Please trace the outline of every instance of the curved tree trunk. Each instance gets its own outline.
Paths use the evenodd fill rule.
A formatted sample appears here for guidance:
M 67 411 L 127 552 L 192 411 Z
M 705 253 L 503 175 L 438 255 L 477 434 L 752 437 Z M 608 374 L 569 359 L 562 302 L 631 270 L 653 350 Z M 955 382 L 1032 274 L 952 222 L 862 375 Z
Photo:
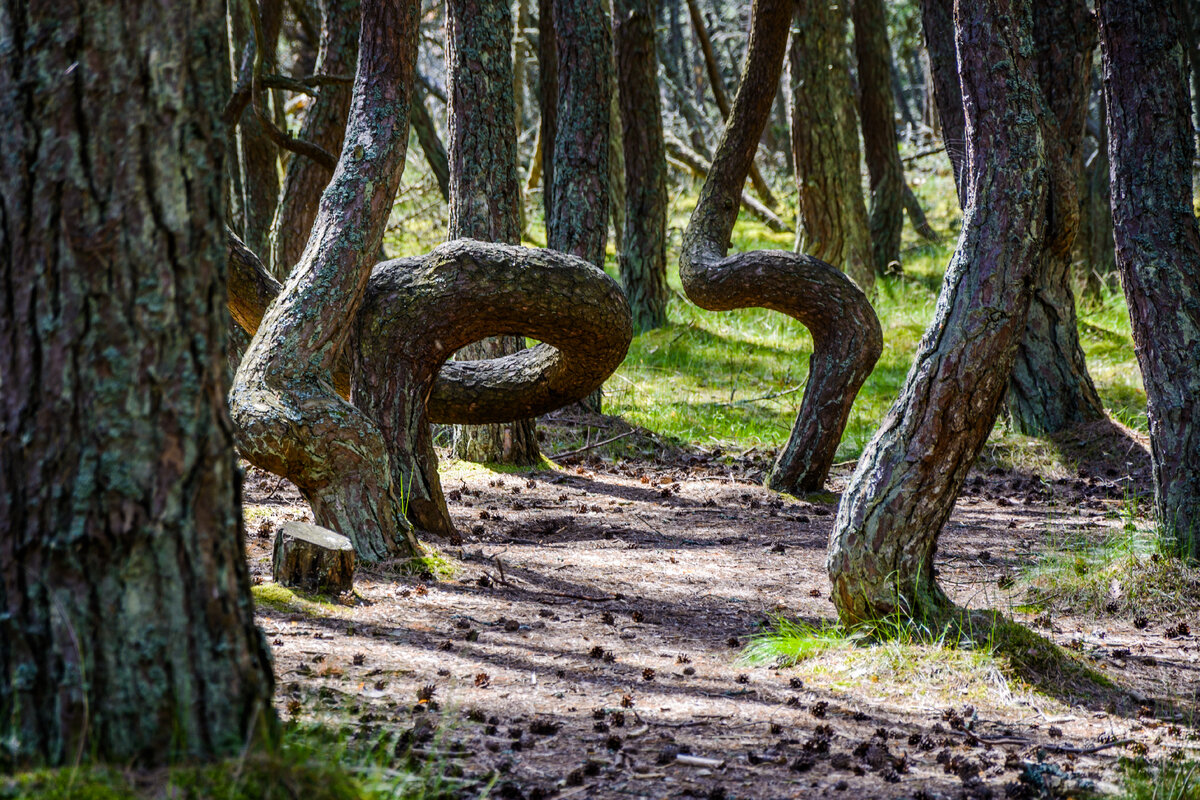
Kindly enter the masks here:
M 628 299 L 636 330 L 645 331 L 665 325 L 668 294 L 666 278 L 666 224 L 667 204 L 665 147 L 658 89 L 654 34 L 654 0 L 614 0 L 614 40 L 623 133 L 625 176 L 625 233 L 618 257 L 618 265 L 622 286 Z
M 451 187 L 449 239 L 467 238 L 510 244 L 519 244 L 521 191 L 519 183 L 511 53 L 512 18 L 508 0 L 448 0 L 446 25 Z M 533 420 L 527 419 L 504 425 L 457 427 L 454 432 L 453 452 L 457 457 L 472 461 L 532 465 L 541 460 Z M 468 344 L 455 358 L 466 360 L 495 358 L 524 350 L 523 337 L 505 337 Z
M 1111 169 L 1111 188 L 1117 262 L 1128 302 L 1139 363 L 1147 393 L 1157 511 L 1164 538 L 1193 561 L 1200 557 L 1200 237 L 1192 205 L 1192 134 L 1178 25 L 1167 5 L 1140 0 L 1098 0 L 1098 9 Z
M 863 454 L 842 498 L 831 539 L 828 567 L 833 586 L 833 600 L 844 623 L 852 625 L 898 613 L 936 621 L 943 619 L 950 603 L 936 582 L 933 559 L 938 537 L 966 477 L 993 425 L 1023 330 L 1036 261 L 1044 247 L 1048 177 L 1037 113 L 1039 99 L 1033 69 L 1022 55 L 1032 52 L 1030 0 L 957 0 L 955 20 L 968 148 L 965 174 L 968 203 L 958 249 L 950 262 L 934 317 L 920 345 L 898 399 Z
M 165 16 L 160 4 L 80 3 L 66 15 L 58 4 L 0 3 L 5 56 L 0 62 L 0 159 L 0 250 L 4 275 L 0 290 L 0 499 L 0 736 L 4 768 L 79 764 L 85 758 L 155 766 L 234 754 L 269 731 L 273 720 L 271 659 L 254 619 L 242 539 L 239 475 L 224 402 L 226 328 L 222 242 L 225 136 L 214 125 L 228 96 L 224 4 L 205 0 L 177 5 Z
M 281 195 L 272 226 L 271 269 L 278 279 L 285 280 L 298 263 L 308 241 L 323 193 L 332 178 L 327 168 L 308 158 L 294 154 L 288 162 Z M 358 54 L 361 17 L 359 0 L 322 0 L 323 11 L 321 39 L 315 71 L 319 75 L 353 75 Z M 332 154 L 341 150 L 350 107 L 352 88 L 349 84 L 335 83 L 324 85 L 307 113 L 298 138 L 317 145 Z
M 844 270 L 865 292 L 874 287 L 874 271 L 867 212 L 861 187 L 857 116 L 846 61 L 846 40 L 847 14 L 844 6 L 813 0 L 796 0 L 795 23 L 789 54 L 791 94 L 791 144 L 799 192 L 796 249 Z
M 887 24 L 882 0 L 854 0 L 852 6 L 859 89 L 859 103 L 865 160 L 868 168 L 871 192 L 869 219 L 876 274 L 885 274 L 893 263 L 899 265 L 905 183 L 897 145 L 894 116 L 894 101 L 891 89 L 891 51 L 887 36 Z
M 359 60 L 345 140 L 337 169 L 325 193 L 304 255 L 269 308 L 239 368 L 229 399 L 241 454 L 256 465 L 292 480 L 309 502 L 318 523 L 350 538 L 359 557 L 366 561 L 419 555 L 420 549 L 403 514 L 398 488 L 393 486 L 385 443 L 374 423 L 331 389 L 332 378 L 360 305 L 399 182 L 407 147 L 409 106 L 418 38 L 418 4 L 413 0 L 365 0 L 363 7 Z
M 779 251 L 754 251 L 726 257 L 727 245 L 738 215 L 740 193 L 772 105 L 781 71 L 792 10 L 791 0 L 756 0 L 753 7 L 748 54 L 736 97 L 708 177 L 684 235 L 679 270 L 685 292 L 698 306 L 715 311 L 761 306 L 790 315 L 808 327 L 814 340 L 805 395 L 791 437 L 779 454 L 767 482 L 772 489 L 797 493 L 820 489 L 832 463 L 855 396 L 883 349 L 880 325 L 864 293 L 839 270 L 811 256 Z
M 1026 434 L 1052 433 L 1072 426 L 1105 418 L 1103 406 L 1089 375 L 1079 338 L 1071 276 L 1072 251 L 1079 224 L 1079 178 L 1082 167 L 1082 150 L 1095 31 L 1085 0 L 1044 0 L 1036 5 L 1034 36 L 1038 79 L 1047 112 L 1047 156 L 1051 170 L 1049 225 L 1054 229 L 1040 258 L 1039 271 L 1026 322 L 1026 331 L 1014 365 L 1006 397 L 1006 412 L 1013 427 Z

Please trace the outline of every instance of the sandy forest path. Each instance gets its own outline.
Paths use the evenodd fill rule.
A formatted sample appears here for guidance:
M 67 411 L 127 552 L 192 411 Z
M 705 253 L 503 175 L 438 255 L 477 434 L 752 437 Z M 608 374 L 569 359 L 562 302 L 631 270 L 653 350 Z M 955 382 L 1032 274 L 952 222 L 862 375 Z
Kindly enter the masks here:
M 328 603 L 295 597 L 270 585 L 270 540 L 282 520 L 309 517 L 293 487 L 256 471 L 247 480 L 247 532 L 260 621 L 273 649 L 281 717 L 342 725 L 360 742 L 388 734 L 389 747 L 435 758 L 451 773 L 478 780 L 468 797 L 494 777 L 493 798 L 1041 797 L 1046 785 L 1111 787 L 1119 756 L 1198 748 L 1193 711 L 1200 688 L 1197 642 L 1182 619 L 1145 610 L 1149 620 L 1021 613 L 1024 591 L 1016 577 L 1065 531 L 1101 534 L 1119 526 L 1131 491 L 1146 490 L 1144 451 L 1118 444 L 1080 474 L 1041 475 L 994 465 L 978 468 L 943 535 L 938 560 L 939 578 L 961 604 L 1002 610 L 1082 655 L 1120 688 L 1098 691 L 1051 673 L 1036 689 L 984 652 L 913 645 L 838 646 L 794 667 L 749 664 L 739 658 L 750 639 L 778 614 L 819 625 L 834 618 L 823 561 L 837 496 L 799 500 L 772 493 L 751 481 L 764 464 L 752 454 L 733 459 L 677 450 L 654 461 L 587 461 L 552 470 L 504 474 L 453 463 L 443 473 L 453 515 L 466 540 L 460 547 L 434 542 L 454 571 L 447 577 L 416 577 L 360 568 L 355 596 Z M 848 475 L 844 470 L 830 482 L 836 491 Z

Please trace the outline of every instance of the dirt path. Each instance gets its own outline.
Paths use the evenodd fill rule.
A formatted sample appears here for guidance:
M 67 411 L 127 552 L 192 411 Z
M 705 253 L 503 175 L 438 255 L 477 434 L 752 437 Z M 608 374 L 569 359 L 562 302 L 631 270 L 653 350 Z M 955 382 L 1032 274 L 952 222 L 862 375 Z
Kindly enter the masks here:
M 834 619 L 823 559 L 836 504 L 787 499 L 737 477 L 747 473 L 700 454 L 682 454 L 667 464 L 601 463 L 519 475 L 451 465 L 444 478 L 455 520 L 467 539 L 461 548 L 440 547 L 456 571 L 440 581 L 361 570 L 352 604 L 278 603 L 260 608 L 259 619 L 274 652 L 281 716 L 349 724 L 365 740 L 386 731 L 469 777 L 497 776 L 493 798 L 667 798 L 913 797 L 1039 797 L 1036 781 L 1085 780 L 1111 787 L 1117 757 L 1132 753 L 1128 744 L 1078 756 L 1067 752 L 1132 738 L 1134 752 L 1196 747 L 1192 713 L 1200 688 L 1195 637 L 1163 638 L 1161 619 L 1140 630 L 1127 620 L 1056 617 L 1042 633 L 1091 656 L 1093 664 L 1127 690 L 1079 696 L 1069 683 L 1041 693 L 997 668 L 995 660 L 976 652 L 912 646 L 843 647 L 789 669 L 746 665 L 738 655 L 765 621 L 780 614 L 817 623 Z M 1121 503 L 1120 476 L 1040 476 L 985 467 L 972 480 L 941 540 L 938 577 L 960 603 L 1006 610 L 1025 622 L 1010 580 L 1058 531 L 1120 525 L 1111 512 Z M 256 472 L 247 481 L 249 549 L 255 583 L 270 581 L 270 537 L 283 518 L 308 516 L 291 486 Z

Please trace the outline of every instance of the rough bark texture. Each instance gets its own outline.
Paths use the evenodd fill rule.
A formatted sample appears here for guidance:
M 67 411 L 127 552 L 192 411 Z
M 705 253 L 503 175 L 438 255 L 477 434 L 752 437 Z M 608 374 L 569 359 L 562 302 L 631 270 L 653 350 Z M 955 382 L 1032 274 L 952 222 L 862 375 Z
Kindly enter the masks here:
M 921 0 L 922 22 L 930 75 L 929 86 L 932 91 L 943 141 L 953 169 L 960 205 L 965 207 L 965 165 L 966 155 L 965 122 L 954 31 L 954 0 Z
M 897 400 L 862 455 L 842 499 L 831 537 L 828 567 L 833 585 L 833 599 L 844 624 L 859 624 L 897 613 L 941 620 L 950 603 L 936 582 L 933 563 L 938 537 L 969 470 L 991 430 L 1023 331 L 1035 269 L 1045 235 L 1048 173 L 1037 112 L 1039 100 L 1032 64 L 1030 0 L 957 0 L 955 20 L 968 148 L 964 230 L 948 268 L 937 308 Z
M 539 81 L 538 91 L 540 110 L 539 132 L 536 151 L 540 156 L 540 173 L 543 190 L 544 219 L 548 227 L 553 216 L 555 148 L 555 137 L 557 126 L 558 92 L 558 69 L 553 0 L 539 0 L 539 24 L 538 49 Z M 531 168 L 530 185 L 535 185 L 533 173 Z
M 224 4 L 205 0 L 175 4 L 165 16 L 160 4 L 33 4 L 8 0 L 0 5 L 0 114 L 0 263 L 0 598 L 0 768 L 74 764 L 85 758 L 154 765 L 230 754 L 269 728 L 272 686 L 270 656 L 255 623 L 241 538 L 240 483 L 224 400 L 226 329 L 222 246 L 225 133 L 213 127 L 228 96 Z
M 1094 300 L 1100 300 L 1102 285 L 1114 283 L 1112 279 L 1117 271 L 1113 230 L 1113 220 L 1110 197 L 1108 142 L 1105 106 L 1101 90 L 1096 146 L 1097 150 L 1085 166 L 1081 180 L 1080 230 L 1076 240 L 1076 260 L 1084 274 L 1084 295 Z
M 416 557 L 420 551 L 392 483 L 385 442 L 371 420 L 332 390 L 331 381 L 365 290 L 400 178 L 407 147 L 409 103 L 417 47 L 417 5 L 415 0 L 367 0 L 363 5 L 359 61 L 344 144 L 338 166 L 323 196 L 304 255 L 267 311 L 238 371 L 230 399 L 241 454 L 255 465 L 293 480 L 312 507 L 317 523 L 350 537 L 360 558 L 368 562 L 398 556 Z
M 667 210 L 666 159 L 658 85 L 654 35 L 654 0 L 614 0 L 614 40 L 623 133 L 625 177 L 625 230 L 618 256 L 618 266 L 622 287 L 629 302 L 635 329 L 645 331 L 665 325 L 668 294 L 666 278 L 666 214 Z
M 293 155 L 288 163 L 281 195 L 272 226 L 272 272 L 281 280 L 285 280 L 300 260 L 317 214 L 322 195 L 331 178 L 330 171 L 311 159 Z M 316 74 L 347 76 L 354 73 L 358 52 L 361 19 L 360 0 L 323 0 L 321 41 L 315 68 Z M 307 113 L 298 138 L 316 144 L 332 154 L 341 150 L 350 107 L 352 88 L 349 84 L 329 84 L 322 87 Z
M 1006 398 L 1006 413 L 1014 429 L 1034 436 L 1105 418 L 1104 408 L 1089 375 L 1079 339 L 1072 282 L 1072 251 L 1079 224 L 1079 178 L 1082 167 L 1082 148 L 1095 29 L 1084 0 L 1046 0 L 1036 4 L 1034 35 L 1038 82 L 1044 99 L 1047 152 L 1051 178 L 1047 244 L 1039 260 L 1039 268 L 1026 322 L 1026 331 L 1014 364 Z
M 873 259 L 868 218 L 861 185 L 858 124 L 846 60 L 846 32 L 848 17 L 844 6 L 816 0 L 796 0 L 795 23 L 789 54 L 791 94 L 791 146 L 799 191 L 796 248 L 845 271 L 866 292 L 874 287 Z
M 882 0 L 853 0 L 853 18 L 859 89 L 858 99 L 862 128 L 864 154 L 869 173 L 870 193 L 869 223 L 876 273 L 882 275 L 894 264 L 899 265 L 905 183 L 897 145 L 894 116 L 894 101 L 890 85 L 891 51 L 887 36 L 887 24 Z
M 1192 133 L 1182 51 L 1178 38 L 1178 21 L 1164 4 L 1135 0 L 1101 0 L 1097 3 L 1109 137 L 1112 203 L 1118 265 L 1130 311 L 1137 354 L 1147 394 L 1157 510 L 1164 537 L 1192 560 L 1200 554 L 1200 236 L 1192 208 Z
M 449 239 L 466 238 L 517 245 L 520 240 L 520 205 L 522 201 L 519 182 L 511 46 L 512 19 L 508 0 L 448 0 L 446 25 L 449 128 L 450 204 Z M 505 425 L 455 427 L 453 449 L 455 456 L 471 461 L 529 465 L 538 463 L 540 456 L 533 419 L 524 419 Z M 462 360 L 488 359 L 513 354 L 525 348 L 522 337 L 502 337 L 469 344 L 455 357 Z
M 395 484 L 404 487 L 409 516 L 420 529 L 454 537 L 437 471 L 428 421 L 458 424 L 500 423 L 534 417 L 585 397 L 621 364 L 632 335 L 628 307 L 617 285 L 597 268 L 580 259 L 551 251 L 459 240 L 441 246 L 425 257 L 386 262 L 375 267 L 356 333 L 353 395 L 361 408 L 377 420 L 389 445 Z M 454 351 L 485 336 L 528 334 L 546 343 L 501 359 L 446 362 Z
M 279 584 L 312 592 L 327 592 L 335 595 L 352 590 L 355 567 L 354 549 L 348 538 L 322 527 L 299 521 L 288 521 L 277 532 L 272 551 L 272 579 Z
M 449 169 L 447 152 L 439 136 L 434 121 L 425 104 L 426 93 L 419 83 L 414 85 L 411 109 L 411 123 L 425 158 L 438 184 L 439 191 L 445 201 L 449 202 Z
M 748 55 L 729 119 L 696 207 L 683 238 L 679 273 L 686 293 L 698 306 L 715 311 L 761 306 L 790 315 L 810 329 L 814 342 L 804 399 L 789 441 L 779 454 L 767 481 L 773 489 L 798 493 L 820 489 L 833 461 L 853 400 L 883 348 L 880 325 L 864 293 L 839 270 L 811 256 L 779 251 L 754 251 L 726 257 L 729 238 L 737 218 L 741 189 L 771 108 L 782 67 L 792 9 L 791 0 L 756 0 L 753 7 Z

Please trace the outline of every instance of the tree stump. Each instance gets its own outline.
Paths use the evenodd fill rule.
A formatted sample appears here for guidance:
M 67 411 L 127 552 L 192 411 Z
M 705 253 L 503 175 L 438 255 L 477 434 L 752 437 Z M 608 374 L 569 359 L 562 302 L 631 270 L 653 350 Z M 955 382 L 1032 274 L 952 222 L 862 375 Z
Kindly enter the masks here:
M 319 592 L 339 593 L 352 590 L 355 561 L 353 546 L 348 538 L 323 527 L 303 522 L 291 521 L 284 524 L 276 537 L 273 552 L 273 578 L 278 584 Z

